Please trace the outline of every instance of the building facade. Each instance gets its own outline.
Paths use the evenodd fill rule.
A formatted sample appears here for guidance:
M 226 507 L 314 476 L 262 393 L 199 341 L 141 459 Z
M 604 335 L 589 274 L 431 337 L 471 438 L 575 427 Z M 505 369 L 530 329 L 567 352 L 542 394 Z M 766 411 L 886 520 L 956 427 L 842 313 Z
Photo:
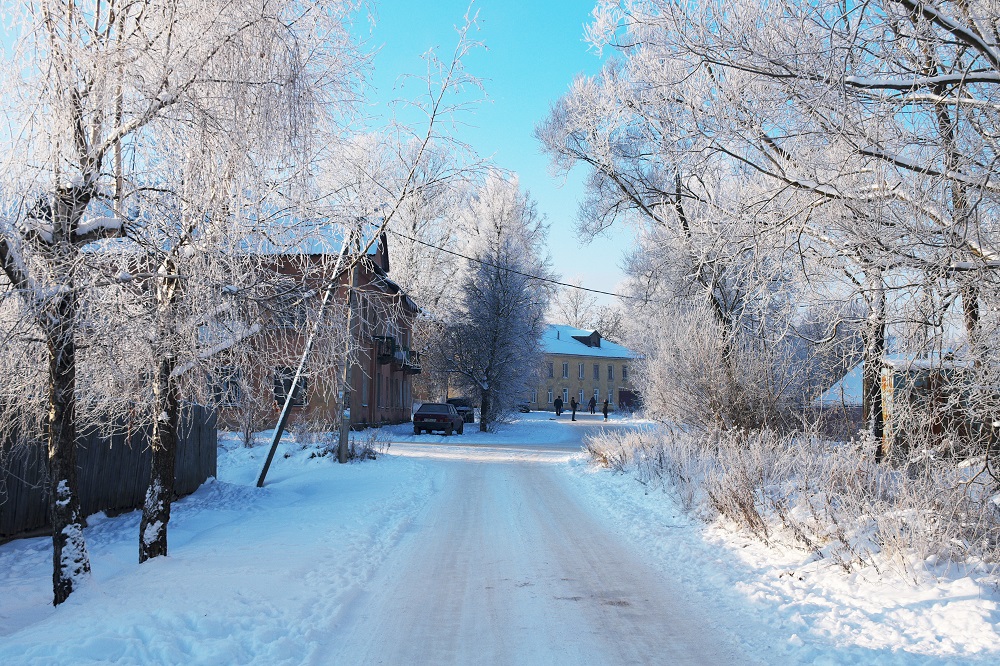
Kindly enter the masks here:
M 341 271 L 324 319 L 331 323 L 332 334 L 318 337 L 291 403 L 290 425 L 303 419 L 332 424 L 339 421 L 339 389 L 343 375 L 342 356 L 348 343 L 352 350 L 350 409 L 351 427 L 407 422 L 411 417 L 411 377 L 421 371 L 419 355 L 410 349 L 413 317 L 419 312 L 416 305 L 389 276 L 389 260 L 384 233 L 352 271 Z M 222 394 L 219 420 L 226 427 L 245 428 L 241 422 L 252 421 L 255 428 L 273 427 L 290 390 L 324 291 L 324 276 L 329 274 L 330 256 L 324 252 L 299 251 L 271 253 L 263 258 L 273 275 L 276 288 L 270 315 L 252 341 L 260 361 L 251 377 L 222 375 L 219 390 Z M 348 293 L 353 293 L 350 334 L 345 334 Z
M 570 399 L 575 397 L 580 404 L 580 410 L 585 412 L 591 397 L 595 398 L 598 412 L 607 399 L 611 410 L 630 410 L 638 407 L 638 395 L 633 386 L 630 373 L 636 354 L 624 346 L 603 339 L 598 331 L 583 330 L 564 325 L 548 325 L 543 336 L 543 363 L 536 388 L 525 399 L 532 410 L 553 410 L 554 399 L 562 398 L 565 410 L 569 408 Z

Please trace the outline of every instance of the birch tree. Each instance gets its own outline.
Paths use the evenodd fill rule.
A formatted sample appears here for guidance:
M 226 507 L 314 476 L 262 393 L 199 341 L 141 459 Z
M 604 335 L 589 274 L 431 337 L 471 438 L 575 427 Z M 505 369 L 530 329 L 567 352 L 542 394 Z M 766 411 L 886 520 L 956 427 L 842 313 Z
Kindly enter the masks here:
M 34 312 L 49 353 L 49 396 L 48 440 L 54 544 L 54 603 L 62 603 L 90 568 L 82 533 L 74 469 L 76 338 L 80 301 L 94 276 L 83 271 L 82 249 L 95 241 L 125 235 L 133 224 L 131 199 L 152 185 L 130 175 L 146 168 L 158 149 L 154 138 L 159 130 L 199 122 L 206 133 L 243 131 L 232 112 L 259 95 L 264 99 L 288 81 L 266 78 L 277 71 L 267 66 L 279 62 L 295 73 L 308 49 L 294 39 L 303 30 L 323 38 L 324 53 L 336 52 L 345 41 L 345 4 L 274 2 L 239 7 L 227 3 L 167 1 L 141 4 L 44 2 L 12 5 L 13 11 L 24 18 L 13 67 L 8 68 L 4 104 L 11 132 L 4 172 L 9 183 L 24 195 L 0 242 L 0 267 Z M 269 105 L 271 113 L 285 111 Z M 294 123 L 304 118 L 288 115 Z

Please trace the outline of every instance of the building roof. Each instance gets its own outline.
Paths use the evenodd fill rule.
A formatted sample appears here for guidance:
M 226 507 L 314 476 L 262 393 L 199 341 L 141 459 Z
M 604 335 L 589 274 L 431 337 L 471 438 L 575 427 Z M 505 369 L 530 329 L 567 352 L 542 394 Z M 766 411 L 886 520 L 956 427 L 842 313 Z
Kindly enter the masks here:
M 241 240 L 241 248 L 244 252 L 260 255 L 338 255 L 343 245 L 348 230 L 343 224 L 326 220 L 295 220 L 284 218 L 272 221 L 267 225 L 254 229 Z M 379 253 L 381 239 L 372 239 L 378 229 L 378 224 L 366 223 L 360 228 L 362 245 L 369 245 L 367 255 L 375 255 Z
M 549 324 L 542 335 L 542 348 L 544 353 L 551 354 L 582 356 L 598 358 L 620 358 L 633 359 L 639 357 L 636 353 L 621 345 L 601 338 L 597 331 L 580 329 L 565 325 Z M 596 341 L 598 346 L 583 341 Z
M 825 407 L 834 406 L 858 407 L 863 405 L 863 361 L 854 366 L 839 380 L 817 398 L 816 403 Z M 885 354 L 882 359 L 883 365 L 896 371 L 906 372 L 917 370 L 959 368 L 972 367 L 972 362 L 943 357 L 939 354 L 921 357 L 911 354 Z
M 854 407 L 862 406 L 863 364 L 859 363 L 852 368 L 839 380 L 817 398 L 816 404 L 826 407 L 833 407 L 837 406 Z

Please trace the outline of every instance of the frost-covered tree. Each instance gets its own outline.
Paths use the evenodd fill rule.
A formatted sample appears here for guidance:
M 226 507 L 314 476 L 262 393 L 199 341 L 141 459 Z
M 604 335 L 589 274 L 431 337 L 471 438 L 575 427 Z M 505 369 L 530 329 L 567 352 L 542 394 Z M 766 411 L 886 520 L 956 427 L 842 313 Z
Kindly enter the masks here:
M 906 316 L 895 306 L 916 300 L 946 309 L 928 314 L 935 321 L 956 306 L 971 349 L 985 334 L 981 303 L 993 276 L 995 195 L 990 174 L 995 150 L 993 97 L 996 41 L 984 27 L 995 10 L 949 2 L 911 3 L 891 0 L 854 6 L 833 2 L 715 2 L 688 4 L 668 0 L 607 2 L 599 2 L 588 35 L 596 46 L 614 51 L 599 76 L 578 79 L 537 131 L 558 167 L 588 166 L 588 195 L 580 211 L 586 229 L 596 232 L 622 220 L 688 233 L 692 207 L 712 201 L 703 183 L 739 183 L 740 191 L 730 196 L 681 263 L 692 283 L 705 290 L 708 305 L 725 301 L 711 296 L 717 258 L 733 257 L 733 239 L 744 239 L 744 250 L 786 266 L 786 276 L 811 287 L 797 292 L 798 310 L 833 300 L 867 304 L 864 326 L 866 412 L 873 435 L 881 434 L 878 376 L 888 329 Z M 786 321 L 770 323 L 773 334 L 795 329 L 802 315 L 789 310 Z M 752 273 L 728 273 L 753 293 Z M 844 325 L 857 326 L 858 311 L 847 306 Z M 707 310 L 726 333 L 727 326 L 714 305 Z M 726 219 L 739 220 L 745 231 L 735 233 Z M 922 292 L 945 286 L 945 293 L 928 298 Z
M 570 286 L 561 288 L 552 298 L 550 319 L 558 323 L 563 323 L 581 329 L 594 329 L 596 322 L 596 309 L 597 299 L 585 290 L 578 288 L 582 286 L 581 279 L 576 279 L 569 282 Z
M 137 198 L 163 184 L 140 178 L 170 145 L 157 142 L 163 131 L 188 132 L 177 159 L 183 160 L 183 146 L 195 148 L 200 137 L 226 133 L 252 141 L 256 134 L 241 124 L 250 116 L 293 123 L 308 122 L 309 106 L 281 106 L 281 102 L 312 94 L 306 86 L 289 91 L 307 79 L 302 66 L 317 55 L 353 59 L 344 19 L 350 4 L 335 2 L 268 2 L 239 6 L 207 0 L 134 3 L 45 1 L 36 3 L 10 3 L 10 13 L 22 17 L 14 54 L 5 69 L 3 104 L 8 126 L 4 177 L 8 192 L 18 192 L 0 236 L 0 266 L 34 318 L 47 347 L 49 395 L 48 440 L 54 549 L 54 602 L 59 605 L 72 591 L 78 578 L 89 570 L 75 481 L 74 443 L 77 427 L 76 390 L 79 313 L 94 286 L 109 279 L 96 270 L 84 248 L 100 239 L 127 236 L 130 228 L 142 227 Z M 338 94 L 343 67 L 334 67 L 334 76 L 320 79 L 330 95 Z M 157 286 L 169 301 L 174 272 L 162 265 L 164 277 Z M 131 272 L 110 277 L 131 280 Z M 250 153 L 251 146 L 230 145 Z
M 459 376 L 481 406 L 480 428 L 485 431 L 505 416 L 524 395 L 541 363 L 540 343 L 549 296 L 548 286 L 534 276 L 550 277 L 545 246 L 547 228 L 528 194 L 520 191 L 516 178 L 508 178 L 495 171 L 490 173 L 469 204 L 464 217 L 465 232 L 468 239 L 465 252 L 472 259 L 463 272 L 459 315 L 440 322 L 443 335 L 436 351 L 444 370 Z

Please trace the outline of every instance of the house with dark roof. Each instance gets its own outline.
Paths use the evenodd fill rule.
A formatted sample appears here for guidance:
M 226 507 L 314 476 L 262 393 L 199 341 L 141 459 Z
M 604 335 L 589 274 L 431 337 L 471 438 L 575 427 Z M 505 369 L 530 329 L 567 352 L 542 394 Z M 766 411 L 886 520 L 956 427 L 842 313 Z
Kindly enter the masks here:
M 630 372 L 638 354 L 624 346 L 604 339 L 598 331 L 579 329 L 570 326 L 553 324 L 547 326 L 542 338 L 543 364 L 537 385 L 526 400 L 533 410 L 554 410 L 553 403 L 556 397 L 561 398 L 567 410 L 571 398 L 575 397 L 584 412 L 592 396 L 596 400 L 598 411 L 606 399 L 612 410 L 637 408 L 640 399 L 631 381 Z

